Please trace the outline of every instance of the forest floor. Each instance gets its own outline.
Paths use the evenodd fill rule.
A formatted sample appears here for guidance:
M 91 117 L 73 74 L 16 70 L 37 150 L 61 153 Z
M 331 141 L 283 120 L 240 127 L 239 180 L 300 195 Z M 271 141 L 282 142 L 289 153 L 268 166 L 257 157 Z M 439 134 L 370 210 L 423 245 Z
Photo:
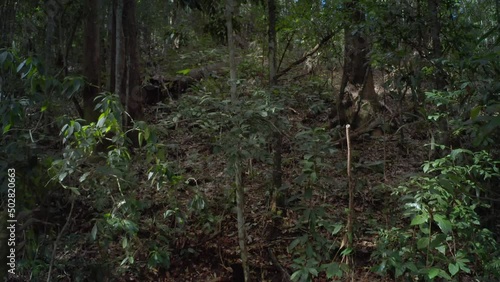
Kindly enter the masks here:
M 175 169 L 175 174 L 181 176 L 181 181 L 175 185 L 153 189 L 147 178 L 148 168 L 144 168 L 144 156 L 135 152 L 130 174 L 138 177 L 143 184 L 131 189 L 140 210 L 140 218 L 133 219 L 141 227 L 133 240 L 135 263 L 121 264 L 119 270 L 113 270 L 112 265 L 120 264 L 124 256 L 124 243 L 114 232 L 97 232 L 98 238 L 89 243 L 89 237 L 99 220 L 103 221 L 103 211 L 98 210 L 98 202 L 104 198 L 119 199 L 124 194 L 98 196 L 98 191 L 81 190 L 82 196 L 76 201 L 68 237 L 61 244 L 56 260 L 65 262 L 59 266 L 60 281 L 82 281 L 73 277 L 86 277 L 90 281 L 171 281 L 176 282 L 199 281 L 242 281 L 238 274 L 241 269 L 233 181 L 227 172 L 227 158 L 222 154 L 214 152 L 214 137 L 206 135 L 195 126 L 180 122 L 174 127 L 164 124 L 177 109 L 179 101 L 171 101 L 160 107 L 151 107 L 147 112 L 146 121 L 160 133 L 159 142 L 165 146 L 168 161 Z M 305 211 L 320 208 L 332 225 L 343 226 L 338 233 L 319 231 L 333 245 L 327 249 L 315 249 L 314 252 L 328 252 L 333 261 L 341 263 L 342 257 L 340 247 L 345 231 L 348 203 L 347 150 L 345 142 L 332 141 L 330 148 L 334 150 L 320 170 L 311 196 L 306 201 L 304 186 L 297 181 L 303 170 L 304 151 L 299 150 L 296 135 L 306 128 L 320 128 L 331 136 L 345 136 L 345 128 L 328 128 L 330 108 L 337 91 L 325 89 L 329 98 L 323 102 L 327 107 L 320 111 L 311 111 L 311 106 L 304 102 L 312 94 L 302 88 L 310 77 L 304 76 L 297 83 L 297 92 L 289 97 L 297 101 L 286 106 L 284 112 L 291 128 L 284 134 L 282 152 L 283 186 L 288 188 L 287 195 L 289 201 L 282 215 L 281 230 L 274 230 L 269 197 L 269 188 L 271 184 L 272 164 L 253 159 L 244 165 L 243 184 L 245 188 L 245 214 L 250 271 L 254 281 L 282 281 L 283 270 L 292 275 L 298 252 L 290 248 L 295 239 L 305 236 L 312 240 L 303 219 Z M 327 279 L 323 271 L 312 281 L 394 281 L 390 278 L 379 276 L 370 269 L 375 266 L 371 256 L 376 246 L 378 231 L 401 223 L 399 215 L 400 204 L 391 195 L 394 187 L 421 172 L 421 166 L 429 157 L 429 133 L 424 118 L 394 122 L 404 111 L 398 102 L 386 96 L 384 103 L 390 110 L 377 114 L 383 124 L 352 139 L 352 176 L 355 186 L 355 200 L 353 275 L 335 280 Z M 169 269 L 153 268 L 148 266 L 152 246 L 168 246 Z M 67 203 L 53 220 L 63 226 L 71 206 Z M 185 218 L 164 217 L 167 212 L 178 208 L 184 213 Z M 198 205 L 198 212 L 187 211 L 192 205 Z M 202 95 L 190 90 L 186 95 Z M 81 265 L 90 266 L 94 269 L 82 269 Z M 322 100 L 318 94 L 315 101 Z
M 223 155 L 212 153 L 213 149 L 209 137 L 198 134 L 195 130 L 170 130 L 166 142 L 171 149 L 168 157 L 181 169 L 185 187 L 178 189 L 177 200 L 186 204 L 196 195 L 201 195 L 206 201 L 206 214 L 195 216 L 189 220 L 184 235 L 176 240 L 172 253 L 170 270 L 162 273 L 142 273 L 151 281 L 239 281 L 234 271 L 238 271 L 240 262 L 236 218 L 232 181 L 225 174 L 226 164 Z M 404 127 L 394 128 L 390 134 L 379 130 L 360 135 L 352 141 L 353 159 L 353 179 L 355 183 L 355 247 L 353 279 L 328 280 L 322 272 L 314 281 L 393 281 L 388 278 L 376 275 L 370 269 L 374 264 L 369 260 L 376 243 L 377 231 L 381 228 L 391 226 L 401 218 L 396 218 L 398 206 L 390 196 L 392 188 L 421 171 L 421 165 L 428 158 L 429 150 L 424 146 L 428 141 L 427 132 L 416 122 Z M 272 166 L 255 161 L 246 168 L 244 183 L 246 193 L 245 206 L 246 225 L 248 234 L 249 266 L 255 281 L 282 281 L 279 269 L 273 263 L 268 250 L 272 250 L 280 264 L 291 274 L 294 254 L 287 249 L 294 239 L 303 235 L 294 226 L 303 212 L 290 204 L 283 218 L 283 228 L 278 234 L 268 235 L 268 228 L 272 223 L 268 194 Z M 346 168 L 347 150 L 344 143 L 340 143 L 329 161 L 330 169 L 323 169 L 321 175 L 327 178 L 305 205 L 325 207 L 326 212 L 339 223 L 345 225 L 348 199 Z M 289 139 L 285 138 L 283 144 L 283 183 L 288 187 L 291 195 L 299 195 L 303 192 L 294 181 L 301 172 L 302 153 L 295 150 Z M 305 125 L 311 128 L 322 127 L 328 119 L 328 111 L 312 117 L 308 109 L 294 109 L 288 112 L 291 129 L 285 136 L 293 136 Z M 151 195 L 150 189 L 142 194 L 158 203 L 167 201 L 172 194 L 156 191 Z M 168 207 L 153 211 L 159 219 Z M 131 275 L 127 280 L 145 281 L 143 277 Z M 330 235 L 330 239 L 338 242 L 342 240 L 341 235 Z M 389 123 L 390 113 L 381 113 Z M 335 261 L 340 261 L 341 255 L 337 252 Z

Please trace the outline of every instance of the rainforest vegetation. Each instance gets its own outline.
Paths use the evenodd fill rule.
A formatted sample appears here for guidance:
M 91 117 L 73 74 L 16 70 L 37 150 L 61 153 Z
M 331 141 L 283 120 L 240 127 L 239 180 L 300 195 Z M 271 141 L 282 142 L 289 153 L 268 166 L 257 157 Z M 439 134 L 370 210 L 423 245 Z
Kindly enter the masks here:
M 1 0 L 0 5 L 0 247 L 1 277 L 6 281 L 480 281 L 500 281 L 500 0 L 57 0 L 31 1 Z

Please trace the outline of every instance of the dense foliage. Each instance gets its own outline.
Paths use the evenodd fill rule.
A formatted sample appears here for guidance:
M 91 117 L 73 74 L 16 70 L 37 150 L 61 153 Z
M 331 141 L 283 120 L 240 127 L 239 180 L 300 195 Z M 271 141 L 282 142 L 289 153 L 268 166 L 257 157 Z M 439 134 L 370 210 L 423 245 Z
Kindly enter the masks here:
M 498 1 L 403 0 L 399 1 L 343 0 L 253 1 L 215 1 L 195 0 L 143 1 L 125 0 L 88 2 L 63 0 L 25 2 L 6 0 L 0 7 L 1 28 L 0 49 L 0 170 L 16 169 L 15 193 L 8 184 L 14 181 L 5 173 L 0 173 L 1 243 L 15 235 L 15 273 L 2 271 L 8 281 L 120 281 L 128 278 L 140 281 L 223 281 L 231 275 L 238 282 L 242 253 L 248 253 L 251 281 L 394 281 L 496 281 L 500 279 L 500 190 L 500 41 L 500 7 Z M 228 48 L 236 53 L 236 80 L 229 79 Z M 7 224 L 14 196 L 16 231 L 8 235 Z M 276 75 L 270 80 L 268 72 L 272 50 L 276 51 Z M 91 70 L 99 79 L 88 78 L 88 58 L 101 62 Z M 131 67 L 134 57 L 132 36 L 137 40 L 138 65 Z M 276 5 L 274 32 L 268 15 L 272 3 Z M 134 88 L 132 74 L 140 75 L 141 85 Z M 10 250 L 2 246 L 0 256 L 6 260 Z M 125 40 L 126 52 L 120 54 L 119 40 Z M 87 45 L 93 41 L 98 48 L 89 54 Z M 229 93 L 234 82 L 237 88 L 237 99 Z M 267 38 L 276 32 L 276 46 Z M 235 31 L 228 37 L 228 20 Z M 128 7 L 120 19 L 119 7 Z M 236 49 L 226 43 L 233 37 Z M 352 124 L 352 131 L 346 130 L 345 122 Z M 242 248 L 241 235 L 249 249 Z

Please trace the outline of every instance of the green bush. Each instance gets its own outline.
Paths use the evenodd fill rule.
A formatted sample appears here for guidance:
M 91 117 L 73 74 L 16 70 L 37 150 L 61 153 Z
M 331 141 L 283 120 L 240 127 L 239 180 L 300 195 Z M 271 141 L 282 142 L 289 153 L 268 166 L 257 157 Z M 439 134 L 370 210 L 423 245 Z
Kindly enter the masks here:
M 402 226 L 380 231 L 377 249 L 372 256 L 379 263 L 373 270 L 384 275 L 390 270 L 396 278 L 401 276 L 428 280 L 438 277 L 448 280 L 456 280 L 460 273 L 470 274 L 483 273 L 483 279 L 500 278 L 500 272 L 498 268 L 500 249 L 491 231 L 482 227 L 479 209 L 489 207 L 482 199 L 487 198 L 489 192 L 489 180 L 497 184 L 500 179 L 500 161 L 494 160 L 486 151 L 474 152 L 462 149 L 454 149 L 446 157 L 425 163 L 423 167 L 424 175 L 415 177 L 395 190 L 393 195 L 398 197 L 404 204 L 402 212 L 405 219 Z

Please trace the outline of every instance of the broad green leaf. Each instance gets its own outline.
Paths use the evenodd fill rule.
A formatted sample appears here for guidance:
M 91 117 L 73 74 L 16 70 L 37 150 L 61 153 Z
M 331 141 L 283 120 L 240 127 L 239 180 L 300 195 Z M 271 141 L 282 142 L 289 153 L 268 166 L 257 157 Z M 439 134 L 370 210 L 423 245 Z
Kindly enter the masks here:
M 309 273 L 310 273 L 314 276 L 318 276 L 319 273 L 318 272 L 316 268 L 310 268 L 308 269 Z
M 482 108 L 483 107 L 479 105 L 477 106 L 472 109 L 471 108 L 470 115 L 470 119 L 476 119 L 480 112 Z
M 452 279 L 450 275 L 447 275 L 449 274 L 445 271 L 440 269 L 439 272 L 438 276 L 445 279 L 449 281 L 450 280 Z
M 442 215 L 438 214 L 437 213 L 434 217 L 435 222 L 436 222 L 443 233 L 447 234 L 451 232 L 452 230 L 452 226 L 451 222 Z
M 458 265 L 451 263 L 448 265 L 448 269 L 451 275 L 452 276 L 454 276 L 457 272 L 458 274 L 459 269 Z
M 423 215 L 418 215 L 414 217 L 411 222 L 411 226 L 419 225 L 427 222 L 428 218 L 427 216 Z
M 337 277 L 341 278 L 343 274 L 343 273 L 338 264 L 336 263 L 330 263 L 326 265 L 324 265 L 326 268 L 326 272 L 327 278 Z
M 428 272 L 428 276 L 430 279 L 434 279 L 440 272 L 440 269 L 436 268 L 431 268 Z
M 341 224 L 336 224 L 334 230 L 332 231 L 332 235 L 336 234 L 342 229 L 343 225 Z
M 417 242 L 417 248 L 420 249 L 424 249 L 428 246 L 429 242 L 429 238 L 427 237 L 422 237 L 424 238 L 420 238 Z

